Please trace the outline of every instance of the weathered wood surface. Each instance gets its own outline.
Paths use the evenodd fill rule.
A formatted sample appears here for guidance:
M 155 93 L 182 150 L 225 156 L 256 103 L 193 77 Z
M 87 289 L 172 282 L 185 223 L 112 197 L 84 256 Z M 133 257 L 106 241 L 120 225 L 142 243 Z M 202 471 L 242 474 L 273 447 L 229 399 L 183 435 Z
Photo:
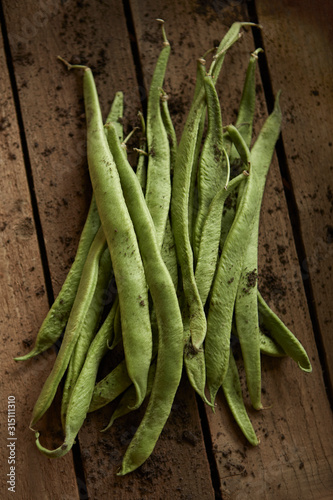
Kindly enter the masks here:
M 259 413 L 249 410 L 262 444 L 252 450 L 242 438 L 220 396 L 216 416 L 207 410 L 210 434 L 207 447 L 211 438 L 216 465 L 209 464 L 195 398 L 186 381 L 181 385 L 171 417 L 151 458 L 143 468 L 123 479 L 115 475 L 129 440 L 139 422 L 140 415 L 131 415 L 117 424 L 106 435 L 98 432 L 107 422 L 111 410 L 107 408 L 90 416 L 78 436 L 87 489 L 81 488 L 81 498 L 167 498 L 214 498 L 209 465 L 220 477 L 215 479 L 215 495 L 230 499 L 251 498 L 323 499 L 333 497 L 333 471 L 332 418 L 309 314 L 278 164 L 275 157 L 268 179 L 261 219 L 260 285 L 265 296 L 306 347 L 313 363 L 313 374 L 303 374 L 291 360 L 263 359 L 263 402 L 267 409 Z M 135 34 L 127 32 L 128 4 L 114 0 L 110 3 L 65 2 L 36 4 L 31 0 L 25 4 L 24 13 L 20 2 L 3 2 L 29 155 L 54 294 L 58 293 L 74 254 L 89 202 L 90 192 L 85 155 L 85 130 L 81 75 L 68 73 L 54 60 L 57 53 L 93 66 L 104 115 L 117 89 L 125 91 L 126 115 L 125 128 L 129 129 L 136 120 L 136 112 L 147 89 L 160 48 L 160 31 L 154 20 L 158 17 L 165 19 L 167 32 L 172 48 L 165 88 L 170 96 L 170 107 L 179 136 L 194 91 L 196 58 L 219 41 L 233 21 L 249 19 L 246 6 L 228 7 L 225 2 L 159 2 L 131 0 L 130 4 L 140 60 L 133 60 L 130 44 Z M 274 91 L 283 88 L 282 108 L 285 116 L 283 136 L 288 161 L 301 161 L 295 155 L 299 154 L 307 168 L 304 184 L 300 184 L 303 175 L 299 168 L 291 169 L 292 188 L 299 208 L 306 201 L 317 217 L 309 217 L 300 209 L 300 221 L 314 294 L 317 319 L 321 329 L 329 317 L 332 291 L 326 278 L 329 274 L 330 240 L 316 245 L 319 232 L 330 226 L 330 220 L 321 217 L 321 210 L 328 216 L 331 207 L 328 185 L 318 181 L 325 173 L 322 166 L 329 164 L 327 128 L 318 140 L 303 119 L 301 103 L 305 101 L 315 125 L 324 127 L 331 117 L 324 109 L 329 109 L 330 97 L 322 81 L 309 80 L 295 89 L 292 84 L 299 75 L 314 75 L 315 56 L 305 59 L 314 42 L 321 48 L 325 38 L 318 26 L 326 25 L 322 7 L 312 30 L 308 42 L 301 23 L 293 20 L 300 8 L 297 1 L 289 2 L 284 11 L 277 1 L 267 3 L 256 0 L 257 15 L 264 27 L 263 38 Z M 18 406 L 22 416 L 20 424 L 29 458 L 22 453 L 22 484 L 35 497 L 27 478 L 34 462 L 46 499 L 51 487 L 64 491 L 58 498 L 78 498 L 71 456 L 59 461 L 48 460 L 37 452 L 28 426 L 32 406 L 47 375 L 52 353 L 20 367 L 11 362 L 11 356 L 23 351 L 22 340 L 34 338 L 47 308 L 45 296 L 30 297 L 28 308 L 27 292 L 18 284 L 8 295 L 20 315 L 10 322 L 17 344 L 6 347 L 6 362 L 16 374 L 3 379 L 24 390 L 26 406 Z M 225 124 L 234 120 L 247 63 L 254 44 L 251 29 L 246 29 L 245 37 L 228 54 L 218 87 Z M 15 283 L 29 282 L 29 289 L 42 285 L 43 280 L 35 234 L 27 241 L 16 236 L 4 274 Z M 2 167 L 13 175 L 12 164 L 21 169 L 18 195 L 4 187 L 4 206 L 9 213 L 17 198 L 25 198 L 26 213 L 32 218 L 21 158 Z M 267 115 L 264 95 L 258 73 L 258 109 L 256 119 L 256 133 Z M 307 63 L 303 65 L 281 61 L 279 43 L 284 43 L 289 56 L 296 57 L 297 51 Z M 319 141 L 322 161 L 317 163 L 313 140 Z M 320 74 L 324 80 L 325 57 L 320 49 Z M 327 360 L 332 354 L 332 345 L 325 340 Z M 31 254 L 35 256 L 35 272 L 30 274 Z M 298 36 L 285 29 L 294 23 L 298 31 Z M 15 251 L 20 259 L 20 266 L 13 266 Z M 137 80 L 136 67 L 142 72 L 143 82 Z M 17 318 L 23 315 L 21 304 L 25 304 L 24 321 Z M 304 10 L 316 9 L 308 2 Z M 20 143 L 17 130 L 13 141 Z M 12 149 L 4 142 L 6 154 Z M 314 252 L 317 257 L 316 265 L 312 265 Z M 318 263 L 322 274 L 314 272 Z
M 333 117 L 333 37 L 332 30 L 333 14 L 332 3 L 328 0 L 319 3 L 298 1 L 268 2 L 261 0 L 256 2 L 259 21 L 264 25 L 265 49 L 274 92 L 283 88 L 282 101 L 284 112 L 283 141 L 291 183 L 290 189 L 295 197 L 300 224 L 300 229 L 305 251 L 305 261 L 301 262 L 303 278 L 307 286 L 312 288 L 314 313 L 318 321 L 318 328 L 316 332 L 324 347 L 326 367 L 329 376 L 331 395 L 333 384 L 333 313 L 331 305 L 333 301 L 333 161 L 332 139 Z
M 52 351 L 29 362 L 17 364 L 12 360 L 18 353 L 29 346 L 48 309 L 42 269 L 19 134 L 13 97 L 1 37 L 0 42 L 0 65 L 1 69 L 0 90 L 0 166 L 1 170 L 0 183 L 1 198 L 0 203 L 0 242 L 0 266 L 1 288 L 0 308 L 1 312 L 1 340 L 2 344 L 0 353 L 1 379 L 1 440 L 2 444 L 0 453 L 2 477 L 1 484 L 1 498 L 9 498 L 15 496 L 31 500 L 36 498 L 35 492 L 39 491 L 39 498 L 65 498 L 69 500 L 75 500 L 79 498 L 72 458 L 69 454 L 62 462 L 51 461 L 37 453 L 32 433 L 29 429 L 29 421 L 34 403 L 40 391 L 40 381 L 46 377 L 56 355 Z M 8 416 L 8 400 L 15 398 L 15 417 L 15 430 L 7 428 Z M 6 482 L 12 480 L 8 475 L 15 471 L 15 493 L 7 489 L 13 485 Z M 46 424 L 59 430 L 59 426 L 51 415 Z

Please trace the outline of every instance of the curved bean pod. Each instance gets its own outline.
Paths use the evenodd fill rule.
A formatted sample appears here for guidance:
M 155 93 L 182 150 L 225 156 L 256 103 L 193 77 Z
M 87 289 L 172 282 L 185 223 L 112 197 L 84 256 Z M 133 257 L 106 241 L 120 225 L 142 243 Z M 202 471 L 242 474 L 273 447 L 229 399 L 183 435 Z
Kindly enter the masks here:
M 258 294 L 258 304 L 260 319 L 262 324 L 269 333 L 269 334 L 280 347 L 284 350 L 286 354 L 294 360 L 303 371 L 308 372 L 312 372 L 312 367 L 307 354 L 303 346 L 295 336 L 269 307 L 259 292 Z
M 148 161 L 146 191 L 146 202 L 153 220 L 155 226 L 159 248 L 162 245 L 166 222 L 169 210 L 171 195 L 170 162 L 170 153 L 169 142 L 166 130 L 164 126 L 161 112 L 160 97 L 160 89 L 163 85 L 166 68 L 170 53 L 170 45 L 166 37 L 163 24 L 164 22 L 160 20 L 162 24 L 164 43 L 156 65 L 152 79 L 148 97 L 147 120 L 147 132 Z
M 84 73 L 84 94 L 87 122 L 87 150 L 89 171 L 103 228 L 107 239 L 117 286 L 120 308 L 122 327 L 122 335 L 128 372 L 137 390 L 137 407 L 141 404 L 145 396 L 148 373 L 151 358 L 152 340 L 148 304 L 148 291 L 141 257 L 134 229 L 124 198 L 116 165 L 110 152 L 103 125 L 96 87 L 91 70 L 87 68 Z M 123 148 L 121 150 L 124 159 Z
M 205 347 L 207 374 L 207 383 L 211 397 L 211 402 L 214 402 L 216 394 L 223 381 L 228 367 L 230 336 L 234 306 L 242 270 L 244 256 L 249 239 L 249 229 L 253 226 L 255 216 L 257 212 L 256 193 L 258 176 L 253 175 L 255 169 L 260 171 L 260 176 L 265 178 L 273 154 L 275 143 L 279 135 L 281 120 L 281 112 L 278 101 L 278 94 L 273 112 L 267 119 L 263 126 L 251 153 L 251 171 L 243 190 L 243 194 L 236 212 L 235 218 L 223 248 L 213 285 L 208 318 L 208 326 Z
M 51 404 L 53 400 L 58 386 L 66 370 L 83 324 L 85 320 L 96 286 L 98 275 L 99 261 L 106 246 L 106 242 L 103 229 L 101 226 L 90 248 L 82 273 L 78 289 L 65 332 L 60 349 L 51 372 L 43 386 L 42 390 L 34 407 L 30 427 L 32 429 L 36 422 L 40 420 Z
M 26 355 L 14 358 L 16 362 L 29 359 L 43 352 L 49 348 L 58 340 L 62 333 L 68 320 L 75 298 L 79 284 L 83 268 L 92 242 L 100 226 L 100 221 L 94 196 L 93 195 L 86 221 L 82 232 L 74 261 L 64 283 L 59 293 L 42 324 L 37 336 L 33 349 Z
M 121 399 L 108 424 L 105 428 L 100 431 L 105 433 L 113 424 L 115 420 L 131 412 L 135 402 L 135 390 L 132 384 L 125 392 Z M 147 391 L 146 397 L 149 397 L 151 393 L 153 385 L 156 369 L 156 362 L 153 362 L 150 367 L 148 376 Z
M 170 275 L 162 258 L 154 226 L 139 183 L 131 167 L 121 152 L 121 147 L 114 128 L 111 123 L 108 127 L 108 135 L 109 145 L 117 165 L 126 202 L 134 224 L 144 265 L 147 281 L 155 309 L 159 333 L 159 341 L 157 363 L 154 384 L 145 415 L 125 454 L 120 474 L 124 474 L 140 466 L 152 451 L 169 415 L 176 391 L 180 381 L 182 370 L 183 342 L 183 326 L 176 292 Z
M 201 300 L 204 306 L 205 305 L 213 280 L 217 262 L 221 228 L 223 208 L 226 198 L 238 187 L 241 182 L 245 182 L 247 176 L 243 173 L 231 180 L 226 190 L 224 186 L 219 189 L 211 203 L 203 226 L 202 233 L 199 245 L 198 261 L 195 271 L 195 277 Z
M 76 437 L 87 415 L 95 385 L 95 382 L 100 362 L 102 358 L 108 350 L 107 344 L 111 339 L 113 334 L 112 330 L 108 326 L 113 324 L 113 317 L 111 317 L 108 324 L 103 324 L 90 345 L 84 364 L 74 387 L 68 404 L 65 425 L 65 438 L 63 444 L 56 449 L 50 450 L 44 447 L 40 444 L 38 431 L 36 434 L 36 445 L 41 452 L 50 458 L 57 458 L 63 456 L 70 451 L 74 443 Z M 110 312 L 111 316 L 115 314 L 116 306 L 113 304 Z M 128 379 L 130 384 L 132 380 Z
M 208 114 L 208 124 L 206 136 L 203 146 L 198 168 L 197 178 L 198 194 L 198 210 L 194 228 L 193 245 L 193 249 L 195 260 L 198 260 L 199 248 L 203 226 L 211 203 L 215 195 L 221 186 L 227 186 L 228 171 L 225 167 L 226 157 L 224 150 L 222 120 L 220 103 L 212 77 L 203 75 L 204 84 Z
M 206 404 L 214 408 L 214 405 L 211 404 L 206 397 L 205 393 L 206 375 L 205 357 L 203 349 L 198 352 L 194 350 L 191 342 L 189 314 L 187 308 L 184 308 L 182 316 L 184 328 L 184 362 L 188 379 L 193 388 Z
M 229 361 L 229 366 L 222 384 L 222 388 L 230 409 L 238 425 L 249 442 L 254 446 L 258 445 L 259 441 L 256 435 L 251 422 L 246 411 L 242 395 L 241 385 L 240 383 L 237 366 L 231 349 L 230 348 Z
M 88 411 L 89 413 L 97 410 L 105 406 L 119 396 L 123 392 L 131 386 L 132 382 L 128 374 L 125 360 L 123 360 L 105 377 L 95 385 L 92 395 Z
M 192 344 L 197 351 L 201 349 L 206 333 L 207 326 L 205 315 L 195 281 L 193 267 L 193 256 L 191 244 L 189 225 L 189 201 L 196 149 L 199 127 L 205 107 L 205 93 L 203 84 L 200 74 L 201 70 L 199 69 L 193 101 L 191 107 L 178 148 L 173 180 L 173 193 L 171 203 L 171 210 L 172 222 L 178 259 L 181 268 L 183 281 L 183 287 L 190 313 L 190 327 Z M 212 64 L 210 73 L 216 81 L 222 66 L 226 50 L 238 40 L 240 29 L 246 23 L 234 23 L 219 45 L 219 55 Z
M 262 354 L 267 355 L 273 357 L 285 357 L 286 355 L 285 351 L 271 338 L 264 333 L 260 327 L 260 350 Z
M 108 247 L 101 257 L 96 286 L 95 291 L 82 327 L 68 366 L 65 383 L 63 389 L 61 408 L 61 417 L 63 430 L 65 427 L 65 422 L 68 404 L 72 392 L 85 360 L 88 349 L 96 333 L 100 321 L 104 303 L 105 292 L 112 276 L 112 266 Z

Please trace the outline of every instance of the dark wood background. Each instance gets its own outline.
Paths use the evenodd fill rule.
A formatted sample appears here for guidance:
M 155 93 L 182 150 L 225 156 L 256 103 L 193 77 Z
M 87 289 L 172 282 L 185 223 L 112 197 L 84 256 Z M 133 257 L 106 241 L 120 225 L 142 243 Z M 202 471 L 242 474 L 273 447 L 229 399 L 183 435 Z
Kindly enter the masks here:
M 332 305 L 333 223 L 332 87 L 333 75 L 332 2 L 303 0 L 257 0 L 253 1 L 201 0 L 141 0 L 56 0 L 1 1 L 0 93 L 1 215 L 0 221 L 1 333 L 1 498 L 12 498 L 7 490 L 7 399 L 10 394 L 16 397 L 17 427 L 16 498 L 33 499 L 210 499 L 333 499 L 333 422 L 331 409 L 333 365 Z M 35 447 L 33 434 L 28 429 L 32 408 L 55 357 L 53 349 L 26 363 L 14 363 L 13 356 L 26 352 L 69 270 L 88 209 L 90 190 L 85 153 L 85 127 L 81 76 L 67 71 L 56 61 L 57 54 L 89 64 L 93 68 L 104 114 L 118 89 L 125 92 L 125 131 L 135 125 L 137 110 L 146 106 L 146 94 L 161 44 L 156 18 L 163 18 L 172 48 L 165 87 L 170 96 L 170 108 L 179 136 L 193 95 L 196 58 L 219 42 L 233 21 L 253 20 L 263 25 L 262 31 L 246 28 L 243 39 L 228 52 L 218 87 L 225 124 L 234 121 L 249 56 L 254 47 L 263 46 L 258 71 L 256 133 L 270 110 L 277 90 L 282 88 L 283 129 L 267 182 L 261 218 L 259 284 L 264 296 L 306 347 L 314 367 L 311 374 L 302 373 L 291 360 L 263 359 L 263 402 L 267 410 L 249 413 L 262 444 L 251 449 L 238 430 L 220 393 L 216 415 L 197 401 L 186 380 L 182 382 L 170 418 L 150 460 L 135 473 L 120 479 L 114 474 L 139 420 L 135 413 L 118 422 L 107 435 L 98 431 L 107 423 L 111 409 L 91 414 L 80 432 L 74 451 L 58 461 L 45 458 Z M 53 437 L 60 431 L 57 413 L 51 410 L 45 422 Z

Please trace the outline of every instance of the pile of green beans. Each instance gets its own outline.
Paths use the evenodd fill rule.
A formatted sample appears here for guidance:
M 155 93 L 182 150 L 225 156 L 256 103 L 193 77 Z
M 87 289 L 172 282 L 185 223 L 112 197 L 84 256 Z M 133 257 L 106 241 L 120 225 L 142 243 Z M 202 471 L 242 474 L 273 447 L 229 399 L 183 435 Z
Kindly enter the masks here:
M 250 443 L 255 446 L 259 441 L 246 410 L 233 349 L 240 347 L 250 400 L 255 409 L 261 410 L 261 355 L 291 357 L 303 371 L 311 372 L 310 361 L 302 345 L 265 302 L 258 289 L 258 239 L 260 210 L 268 170 L 280 131 L 282 117 L 277 94 L 274 108 L 254 142 L 252 136 L 255 107 L 255 74 L 259 48 L 250 55 L 236 123 L 223 126 L 220 102 L 215 86 L 228 49 L 240 38 L 242 27 L 252 23 L 234 23 L 222 40 L 207 70 L 205 56 L 198 59 L 195 93 L 179 143 L 168 108 L 168 98 L 163 85 L 171 51 L 162 20 L 158 20 L 162 26 L 163 44 L 151 82 L 146 120 L 140 111 L 141 137 L 138 141 L 136 170 L 127 161 L 126 142 L 123 138 L 123 93 L 117 92 L 104 125 L 92 71 L 86 66 L 72 65 L 61 59 L 69 69 L 83 69 L 83 87 L 87 125 L 87 157 L 93 192 L 90 208 L 72 267 L 60 292 L 43 323 L 31 352 L 15 359 L 26 360 L 48 349 L 63 335 L 61 346 L 50 374 L 34 407 L 30 427 L 36 434 L 37 448 L 49 457 L 61 457 L 70 450 L 87 415 L 119 398 L 118 404 L 105 431 L 119 418 L 138 408 L 147 400 L 144 416 L 126 452 L 118 474 L 124 475 L 138 468 L 151 454 L 171 411 L 184 366 L 190 384 L 207 405 L 215 409 L 217 392 L 221 389 L 237 424 Z M 49 450 L 42 445 L 36 425 L 50 406 L 63 380 L 61 415 L 64 438 L 58 449 Z M 104 378 L 97 380 L 99 368 L 105 354 L 121 344 L 124 356 Z M 118 287 L 111 306 L 106 310 L 103 297 L 113 279 Z

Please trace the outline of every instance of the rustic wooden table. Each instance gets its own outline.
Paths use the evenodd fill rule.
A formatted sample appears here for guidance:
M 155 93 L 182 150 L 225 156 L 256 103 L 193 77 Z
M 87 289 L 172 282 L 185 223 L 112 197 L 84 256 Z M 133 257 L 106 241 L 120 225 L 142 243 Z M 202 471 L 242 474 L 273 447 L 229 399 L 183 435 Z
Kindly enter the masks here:
M 258 0 L 248 2 L 220 0 L 181 0 L 165 2 L 158 0 L 63 1 L 3 0 L 1 9 L 0 86 L 1 217 L 0 221 L 1 331 L 1 499 L 13 498 L 8 490 L 10 449 L 15 455 L 15 491 L 18 499 L 215 499 L 333 499 L 333 455 L 332 382 L 333 354 L 332 305 L 333 225 L 332 84 L 333 78 L 332 1 Z M 107 435 L 99 432 L 109 418 L 110 409 L 92 414 L 83 426 L 73 453 L 54 461 L 39 454 L 28 426 L 34 403 L 56 355 L 52 350 L 26 363 L 14 363 L 13 356 L 27 352 L 50 305 L 60 289 L 73 258 L 88 208 L 90 192 L 85 153 L 85 131 L 81 76 L 67 73 L 54 57 L 59 54 L 87 63 L 93 67 L 103 110 L 107 110 L 116 90 L 125 91 L 126 130 L 136 121 L 137 110 L 146 105 L 146 93 L 160 47 L 160 33 L 154 20 L 158 17 L 165 19 L 172 50 L 166 82 L 172 115 L 179 135 L 193 94 L 196 58 L 220 39 L 235 20 L 252 20 L 262 24 L 263 31 L 246 29 L 243 39 L 230 50 L 218 87 L 225 124 L 234 120 L 249 55 L 255 46 L 263 46 L 258 73 L 256 127 L 258 131 L 272 105 L 277 90 L 282 88 L 283 131 L 267 182 L 261 218 L 259 285 L 268 301 L 307 348 L 314 369 L 311 374 L 304 373 L 289 359 L 263 359 L 263 402 L 267 409 L 260 412 L 248 410 L 262 444 L 253 450 L 242 437 L 219 393 L 216 415 L 198 403 L 186 380 L 181 383 L 172 414 L 150 460 L 139 470 L 121 479 L 114 474 L 139 419 L 135 414 L 118 422 Z M 7 425 L 8 402 L 14 399 L 16 408 L 16 439 L 9 439 Z M 55 440 L 60 430 L 55 406 L 44 422 Z

